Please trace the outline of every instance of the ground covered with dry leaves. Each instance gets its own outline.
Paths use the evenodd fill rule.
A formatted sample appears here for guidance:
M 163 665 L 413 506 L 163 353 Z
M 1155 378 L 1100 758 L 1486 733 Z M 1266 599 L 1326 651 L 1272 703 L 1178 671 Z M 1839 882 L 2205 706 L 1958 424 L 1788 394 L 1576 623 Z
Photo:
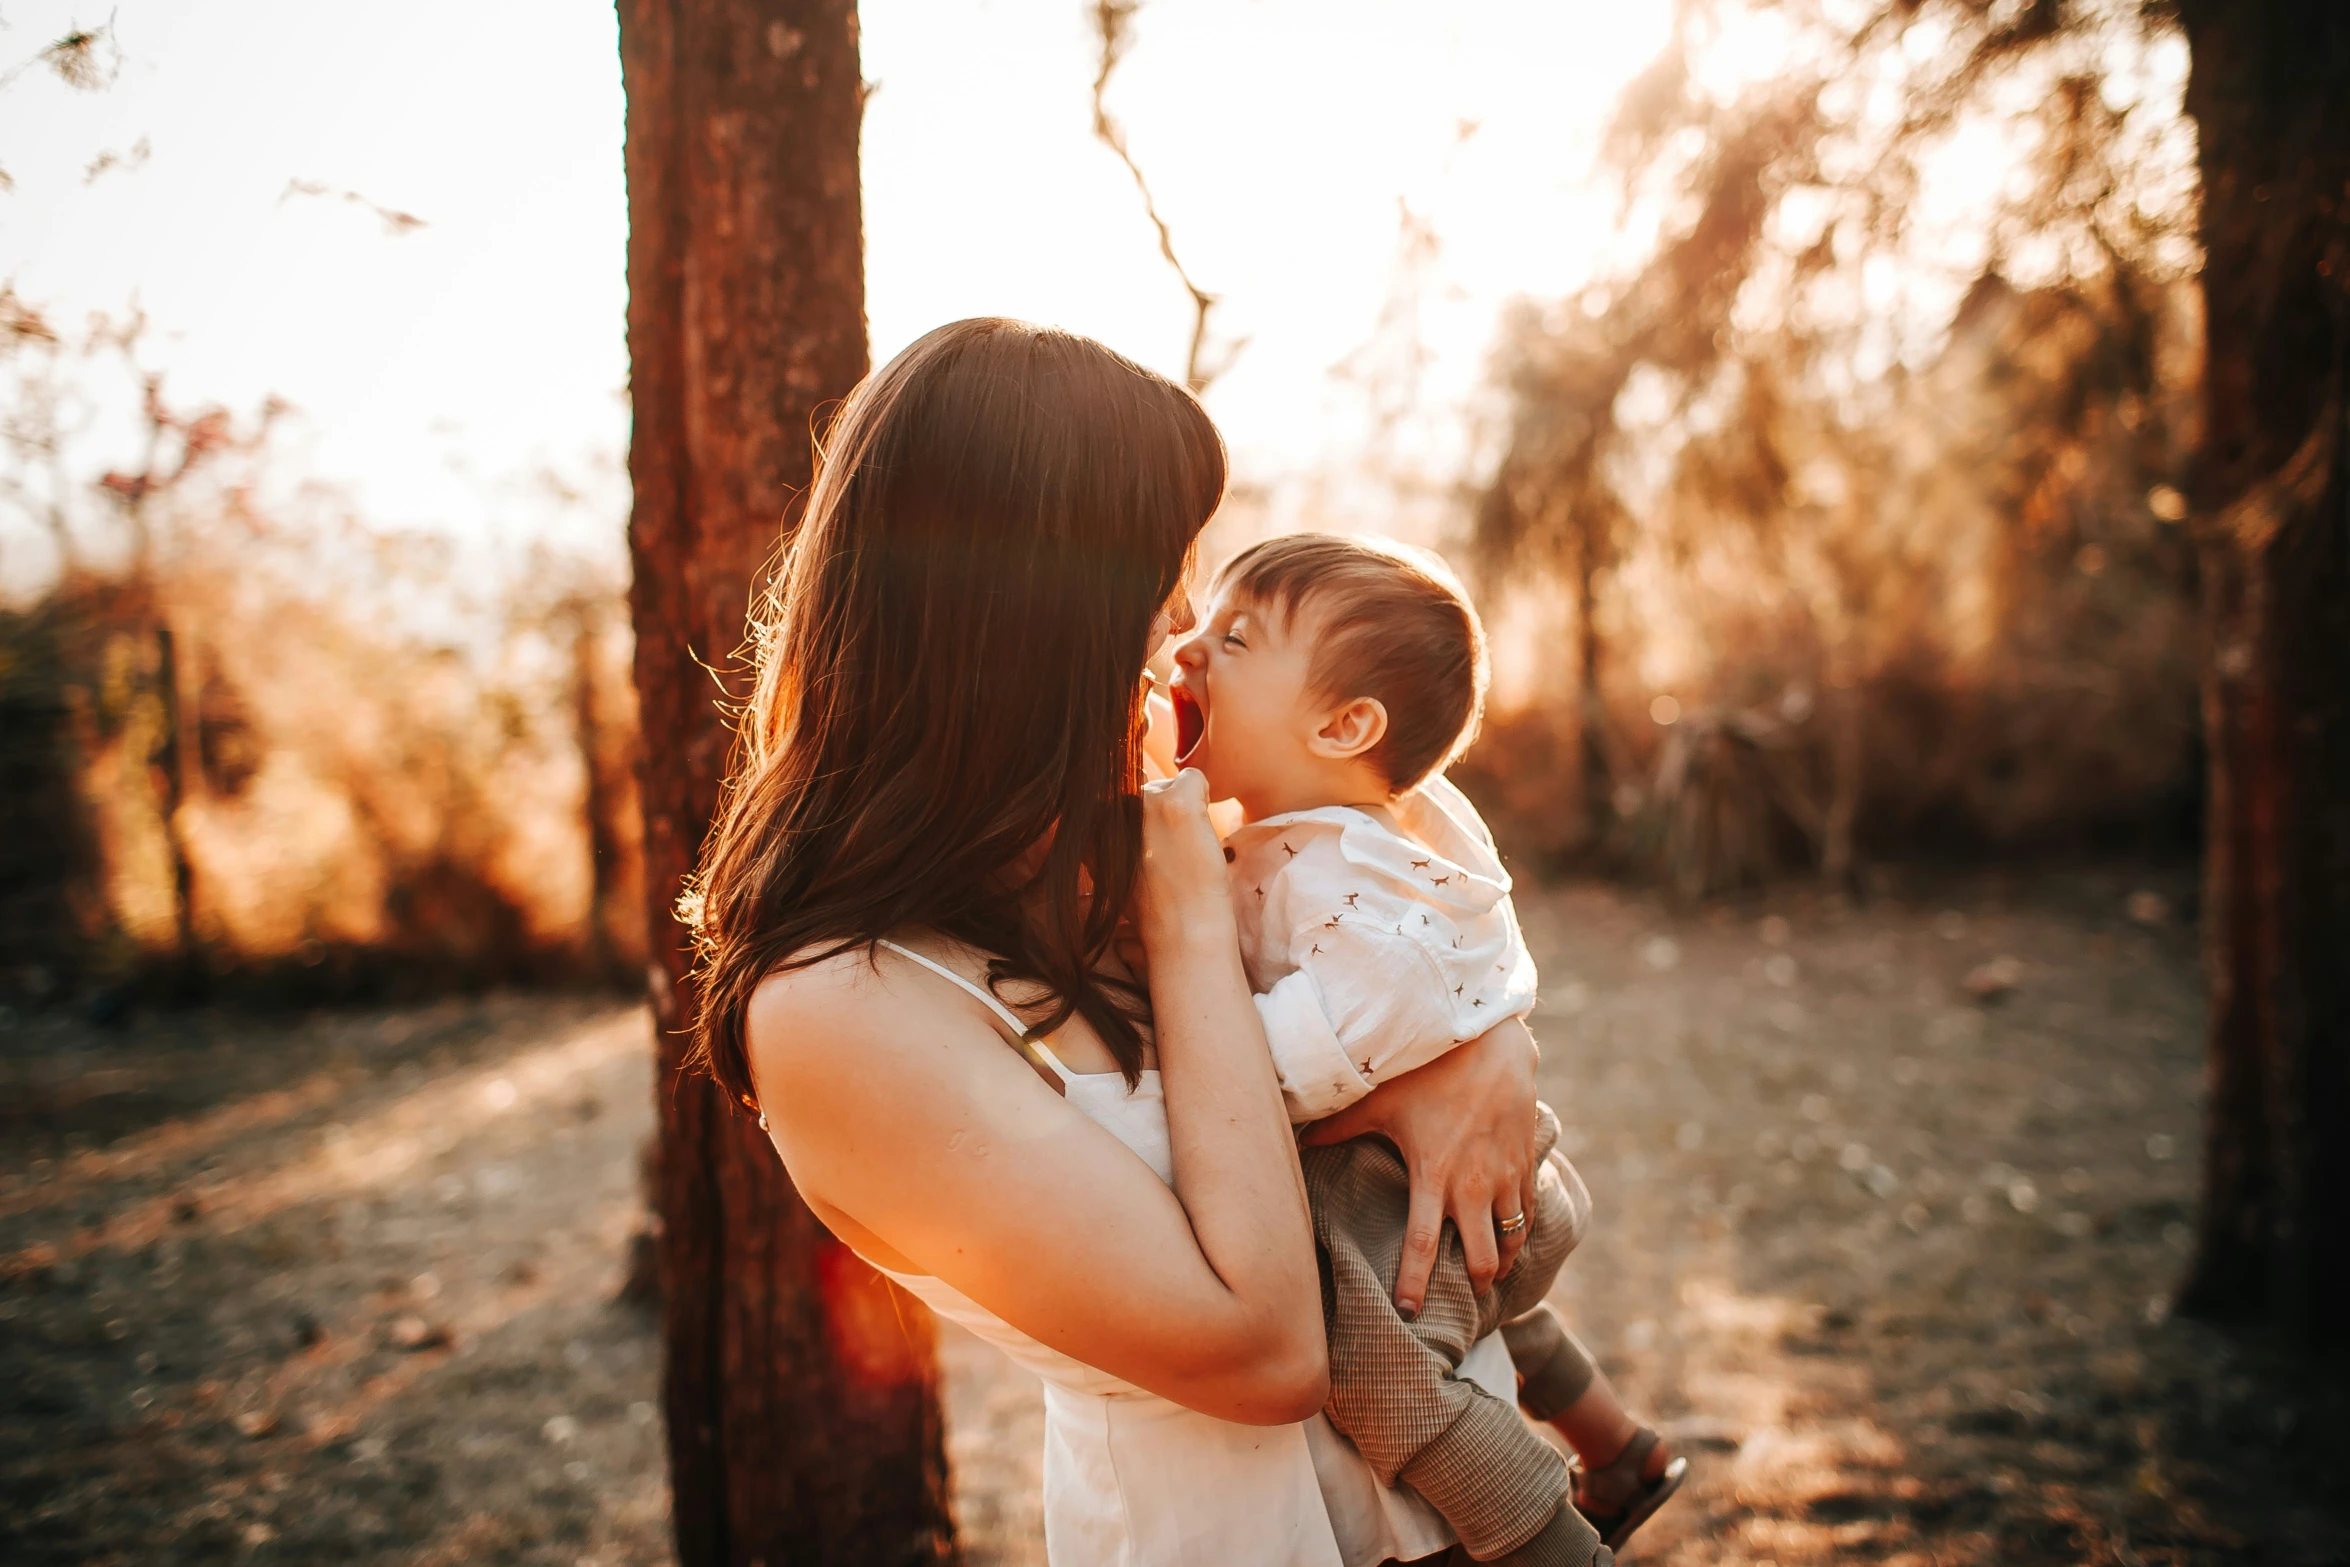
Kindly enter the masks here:
M 2167 1314 L 2195 1193 L 2200 994 L 2180 875 L 2103 869 L 2009 877 L 1892 876 L 1858 904 L 1782 893 L 1680 914 L 1621 890 L 1577 886 L 1526 894 L 1520 908 L 1545 976 L 1543 1083 L 1596 1200 L 1593 1238 L 1568 1265 L 1557 1300 L 1628 1394 L 1694 1456 L 1696 1479 L 1631 1553 L 1651 1563 L 2350 1563 L 2343 1376 Z M 0 1559 L 11 1562 L 658 1563 L 668 1560 L 651 1323 L 617 1297 L 652 1095 L 641 1011 L 572 999 L 508 998 L 274 1021 L 201 1013 L 145 1018 L 109 1032 L 50 1015 L 0 1020 Z M 1035 1485 L 1041 1409 L 1035 1385 L 965 1336 L 943 1342 L 964 1539 L 975 1563 L 1041 1563 Z

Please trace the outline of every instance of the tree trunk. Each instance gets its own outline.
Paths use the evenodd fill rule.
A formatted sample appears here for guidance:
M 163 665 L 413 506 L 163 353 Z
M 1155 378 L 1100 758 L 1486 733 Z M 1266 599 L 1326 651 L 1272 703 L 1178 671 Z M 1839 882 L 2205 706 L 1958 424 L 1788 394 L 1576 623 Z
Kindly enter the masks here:
M 574 733 L 583 772 L 582 819 L 589 856 L 590 884 L 587 963 L 597 982 L 617 980 L 624 974 L 614 930 L 619 915 L 614 907 L 623 853 L 618 811 L 626 786 L 616 784 L 610 737 L 599 708 L 599 614 L 586 597 L 575 597 L 565 606 L 572 643 L 572 692 Z
M 1581 825 L 1577 847 L 1586 857 L 1597 853 L 1606 842 L 1621 812 L 1616 794 L 1617 774 L 1608 751 L 1608 724 L 1601 681 L 1601 639 L 1596 625 L 1598 549 L 1586 525 L 1575 544 L 1574 574 L 1577 651 L 1576 762 L 1577 809 Z
M 731 741 L 709 668 L 734 669 L 753 592 L 778 543 L 787 506 L 812 477 L 812 417 L 865 372 L 858 147 L 862 99 L 853 0 L 619 0 L 620 44 L 626 92 L 634 509 L 630 526 L 651 978 L 659 1036 L 657 1202 L 665 1332 L 665 1390 L 678 1551 L 685 1567 L 936 1562 L 953 1558 L 929 1322 L 820 1227 L 793 1191 L 769 1142 L 704 1079 L 679 1080 L 678 1064 L 693 1001 L 674 905 L 713 814 Z
M 2267 1318 L 2302 1338 L 2350 1338 L 2350 512 L 2345 477 L 2345 364 L 2350 338 L 2350 13 L 2335 0 L 2194 0 L 2179 7 L 2193 56 L 2186 105 L 2199 125 L 2207 328 L 2206 431 L 2195 500 L 2209 638 L 2204 698 L 2210 765 L 2204 935 L 2211 994 L 2205 1192 L 2198 1250 L 2179 1305 L 2195 1314 Z
M 200 971 L 194 916 L 194 876 L 185 809 L 196 791 L 191 787 L 197 758 L 186 654 L 171 626 L 169 610 L 154 600 L 151 582 L 149 588 L 156 659 L 156 691 L 161 713 L 161 737 L 153 761 L 159 816 L 169 859 L 174 936 L 172 991 L 175 999 L 188 999 L 197 993 Z
M 1840 895 L 1853 891 L 1855 879 L 1855 833 L 1864 790 L 1866 757 L 1863 734 L 1862 690 L 1841 655 L 1832 660 L 1833 668 L 1824 693 L 1829 746 L 1829 790 L 1822 818 L 1820 849 L 1821 880 L 1830 893 Z

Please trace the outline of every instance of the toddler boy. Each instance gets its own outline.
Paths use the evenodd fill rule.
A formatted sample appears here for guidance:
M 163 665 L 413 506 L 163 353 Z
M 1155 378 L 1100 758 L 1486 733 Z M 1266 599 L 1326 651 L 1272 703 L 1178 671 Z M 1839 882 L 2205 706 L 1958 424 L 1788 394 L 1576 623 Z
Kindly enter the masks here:
M 1290 535 L 1245 550 L 1218 573 L 1206 619 L 1178 650 L 1171 692 L 1179 761 L 1206 774 L 1212 798 L 1236 800 L 1245 819 L 1226 844 L 1244 959 L 1294 1122 L 1317 1121 L 1533 1006 L 1537 978 L 1509 902 L 1509 882 L 1482 819 L 1441 773 L 1474 733 L 1486 682 L 1482 627 L 1459 584 L 1434 556 L 1328 535 Z M 1555 1146 L 1559 1123 L 1541 1107 L 1541 1164 L 1521 1255 L 1481 1300 L 1472 1290 L 1459 1237 L 1448 1232 L 1426 1299 L 1407 1314 L 1393 1299 L 1408 1204 L 1408 1173 L 1385 1139 L 1363 1138 L 1302 1154 L 1323 1266 L 1333 1392 L 1325 1412 L 1387 1486 L 1405 1485 L 1443 1516 L 1471 1559 L 1574 1567 L 1601 1561 L 1679 1485 L 1687 1467 L 1626 1414 L 1582 1347 L 1541 1303 L 1589 1214 L 1585 1187 Z M 1386 1490 L 1333 1513 L 1349 1563 L 1418 1554 L 1429 1538 L 1408 1500 Z M 1475 1364 L 1474 1346 L 1499 1328 L 1515 1363 L 1519 1401 L 1560 1429 L 1585 1463 L 1572 1494 L 1565 1464 L 1485 1382 L 1508 1386 L 1509 1369 Z

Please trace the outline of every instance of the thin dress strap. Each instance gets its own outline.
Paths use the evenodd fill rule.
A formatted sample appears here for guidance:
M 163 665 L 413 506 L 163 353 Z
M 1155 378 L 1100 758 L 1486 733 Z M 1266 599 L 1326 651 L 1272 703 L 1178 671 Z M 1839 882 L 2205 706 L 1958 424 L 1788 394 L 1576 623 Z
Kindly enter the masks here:
M 886 938 L 877 938 L 877 944 L 903 956 L 947 980 L 975 998 L 1001 1021 L 1010 1033 L 1015 1046 L 1027 1061 L 1065 1093 L 1067 1072 L 1046 1045 L 1013 1012 L 988 990 L 947 966 L 923 954 Z

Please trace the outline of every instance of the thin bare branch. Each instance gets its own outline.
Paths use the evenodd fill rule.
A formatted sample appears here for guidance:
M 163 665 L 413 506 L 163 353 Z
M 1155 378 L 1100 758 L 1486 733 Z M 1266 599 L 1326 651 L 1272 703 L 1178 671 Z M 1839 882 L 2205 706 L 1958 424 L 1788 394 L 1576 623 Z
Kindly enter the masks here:
M 1109 83 L 1131 42 L 1130 23 L 1141 8 L 1142 0 L 1097 0 L 1094 11 L 1099 46 L 1098 65 L 1092 88 L 1094 133 L 1126 167 L 1143 201 L 1145 212 L 1157 235 L 1160 251 L 1192 300 L 1195 314 L 1186 367 L 1186 381 L 1195 394 L 1204 392 L 1210 383 L 1232 365 L 1247 339 L 1234 341 L 1211 369 L 1206 360 L 1210 315 L 1218 299 L 1197 284 L 1176 251 L 1170 226 L 1160 212 L 1145 175 L 1130 150 L 1122 127 L 1108 110 L 1106 96 Z
M 296 196 L 336 199 L 366 209 L 383 222 L 387 234 L 397 238 L 429 225 L 426 220 L 406 211 L 387 207 L 354 190 L 334 188 L 321 182 L 298 179 L 289 180 L 279 199 L 281 204 Z
M 92 184 L 109 173 L 135 171 L 150 161 L 152 154 L 151 141 L 143 135 L 128 151 L 102 150 L 84 169 L 84 185 Z

